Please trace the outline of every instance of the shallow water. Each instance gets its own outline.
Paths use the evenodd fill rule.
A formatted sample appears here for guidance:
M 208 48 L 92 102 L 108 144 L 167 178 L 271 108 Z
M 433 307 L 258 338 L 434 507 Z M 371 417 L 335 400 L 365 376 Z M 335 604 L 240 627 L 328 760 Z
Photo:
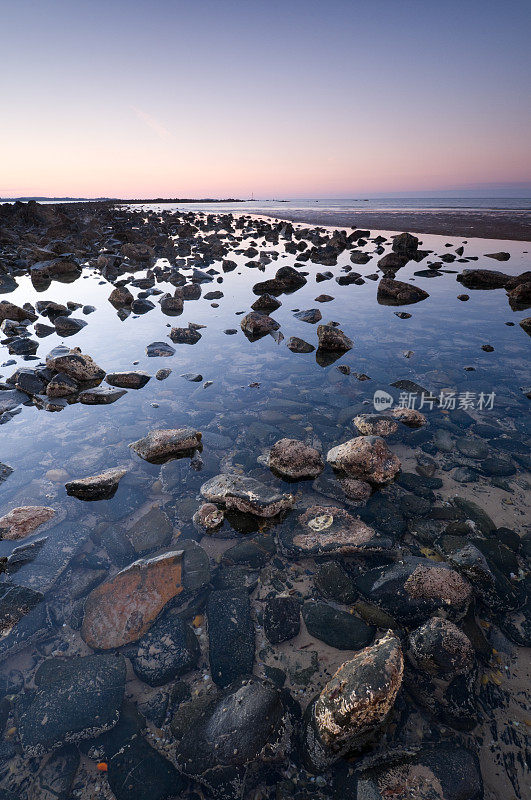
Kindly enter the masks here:
M 241 314 L 255 301 L 252 284 L 273 277 L 278 267 L 295 263 L 279 246 L 258 240 L 257 249 L 281 253 L 262 271 L 246 267 L 247 255 L 229 254 L 239 268 L 202 287 L 202 294 L 219 289 L 225 294 L 214 309 L 209 300 L 185 301 L 182 316 L 164 316 L 157 303 L 149 313 L 121 320 L 107 299 L 112 287 L 95 269 L 86 268 L 82 277 L 70 285 L 54 282 L 46 292 L 37 292 L 27 277 L 18 278 L 18 290 L 2 297 L 20 305 L 46 299 L 62 303 L 72 300 L 97 307 L 95 312 L 85 316 L 80 309 L 71 314 L 89 323 L 77 335 L 61 340 L 55 333 L 39 341 L 38 360 L 62 341 L 87 353 L 108 372 L 141 368 L 153 376 L 159 368 L 171 368 L 172 374 L 164 381 L 151 380 L 142 390 L 131 390 L 111 406 L 70 405 L 57 414 L 26 406 L 1 428 L 0 460 L 14 471 L 0 486 L 1 515 L 17 505 L 50 505 L 67 516 L 47 531 L 22 542 L 48 537 L 37 557 L 12 575 L 13 582 L 45 592 L 51 611 L 47 633 L 0 664 L 0 680 L 23 681 L 31 687 L 34 667 L 49 655 L 90 653 L 71 621 L 80 597 L 69 598 L 69 568 L 83 574 L 83 553 L 104 554 L 103 567 L 111 574 L 129 562 L 104 537 L 109 527 L 156 503 L 164 507 L 173 523 L 173 544 L 185 538 L 201 539 L 190 519 L 201 503 L 198 489 L 208 478 L 224 471 L 238 471 L 258 477 L 269 485 L 297 492 L 300 505 L 327 501 L 313 489 L 311 481 L 286 485 L 257 460 L 277 439 L 287 436 L 306 440 L 324 451 L 354 436 L 352 417 L 372 410 L 375 390 L 384 390 L 397 401 L 401 392 L 390 384 L 408 378 L 436 395 L 451 388 L 460 399 L 468 391 L 467 409 L 474 421 L 496 427 L 489 436 L 473 434 L 495 451 L 526 453 L 528 399 L 521 389 L 529 383 L 529 337 L 518 324 L 530 311 L 512 311 L 504 290 L 468 291 L 455 278 L 461 268 L 490 267 L 516 276 L 531 267 L 526 243 L 468 239 L 464 257 L 479 256 L 478 262 L 446 264 L 434 277 L 422 273 L 437 256 L 454 250 L 462 240 L 423 235 L 421 247 L 435 251 L 420 263 L 411 262 L 397 273 L 397 280 L 412 280 L 431 295 L 423 302 L 398 308 L 377 304 L 375 280 L 342 287 L 333 280 L 315 283 L 315 273 L 329 271 L 342 276 L 341 266 L 350 265 L 347 251 L 333 268 L 305 262 L 309 282 L 295 293 L 281 295 L 282 306 L 271 315 L 280 323 L 284 340 L 277 343 L 271 335 L 251 343 L 240 330 Z M 456 493 L 480 502 L 498 524 L 524 533 L 526 474 L 521 464 L 502 488 L 476 468 L 478 464 L 461 457 L 461 462 L 472 467 L 477 480 L 462 484 L 455 480 L 455 467 L 437 473 L 444 481 L 438 496 L 443 502 Z M 203 433 L 202 469 L 195 469 L 188 458 L 158 466 L 139 460 L 128 445 L 153 429 L 192 426 Z M 324 322 L 334 319 L 354 342 L 353 349 L 325 366 L 315 354 L 293 354 L 285 345 L 291 335 L 317 345 L 316 326 L 294 318 L 295 310 L 319 308 Z M 457 411 L 422 408 L 430 425 L 417 433 L 403 427 L 388 442 L 412 472 L 417 448 L 430 440 L 437 429 L 448 429 L 456 442 L 469 428 Z M 65 495 L 64 482 L 122 464 L 131 468 L 112 499 L 88 504 Z M 21 797 L 32 797 L 33 775 L 40 762 L 21 757 L 14 730 L 8 740 L 14 747 L 0 771 L 1 784 Z M 283 659 L 303 658 L 309 641 L 328 675 L 349 655 L 323 646 L 303 632 L 303 640 L 278 648 Z M 197 345 L 174 344 L 167 338 L 171 326 L 185 326 L 190 322 L 205 325 Z M 88 797 L 106 781 L 83 755 L 84 776 L 72 797 Z M 214 566 L 233 539 L 213 536 L 202 540 Z M 12 358 L 3 347 L 0 373 L 5 379 L 20 366 L 35 366 L 39 361 Z M 147 357 L 146 345 L 165 340 L 177 350 L 172 357 Z M 200 625 L 198 635 L 204 650 L 200 670 L 184 677 L 190 682 L 208 680 L 208 663 L 204 658 L 205 633 Z M 319 683 L 318 674 L 297 690 L 301 701 L 309 700 Z M 269 527 L 239 520 L 235 531 L 225 526 L 223 536 L 241 537 L 242 523 L 251 531 Z M 144 696 L 145 688 L 131 676 L 127 694 L 135 700 Z M 378 255 L 366 264 L 350 266 L 363 276 L 376 272 Z M 492 777 L 486 796 L 496 797 L 508 778 Z M 504 249 L 511 253 L 510 261 L 499 264 L 482 256 Z M 493 395 L 492 408 L 478 409 L 479 394 Z M 1 542 L 0 556 L 7 555 L 21 542 Z M 203 381 L 193 384 L 180 376 L 186 372 L 200 373 Z M 333 295 L 333 301 L 319 304 L 314 298 L 323 293 Z M 157 283 L 157 288 L 174 293 L 171 284 Z M 155 744 L 166 753 L 164 733 Z M 301 573 L 298 578 L 304 597 L 306 577 Z M 394 312 L 407 311 L 412 318 L 400 319 Z M 458 301 L 457 294 L 470 294 L 468 302 Z M 338 365 L 350 367 L 350 375 L 339 372 Z M 355 373 L 368 375 L 370 380 L 358 381 Z M 225 335 L 224 329 L 237 329 L 237 335 Z M 487 344 L 495 347 L 492 353 L 480 349 Z M 447 454 L 449 467 L 456 454 Z M 362 249 L 372 252 L 372 242 Z

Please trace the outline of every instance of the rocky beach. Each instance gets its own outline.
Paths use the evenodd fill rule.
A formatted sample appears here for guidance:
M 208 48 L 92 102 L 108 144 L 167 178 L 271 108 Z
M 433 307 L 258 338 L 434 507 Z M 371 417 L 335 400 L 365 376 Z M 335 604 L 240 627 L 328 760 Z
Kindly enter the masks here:
M 18 202 L 0 205 L 0 624 L 0 800 L 238 800 L 522 800 L 530 787 L 525 752 L 531 720 L 528 703 L 531 625 L 529 566 L 531 259 L 529 213 L 379 214 L 351 217 L 317 212 L 266 216 L 239 210 L 204 211 L 95 202 L 48 204 Z

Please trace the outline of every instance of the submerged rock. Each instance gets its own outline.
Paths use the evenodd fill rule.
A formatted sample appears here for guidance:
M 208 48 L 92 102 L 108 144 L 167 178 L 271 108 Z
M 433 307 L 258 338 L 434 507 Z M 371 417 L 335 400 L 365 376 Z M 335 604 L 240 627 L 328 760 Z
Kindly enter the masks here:
M 108 405 L 114 403 L 126 393 L 126 389 L 119 389 L 104 387 L 95 387 L 81 392 L 78 397 L 80 403 L 88 405 Z
M 54 658 L 44 662 L 36 674 L 37 690 L 33 696 L 20 698 L 16 711 L 18 732 L 25 755 L 32 757 L 42 755 L 66 743 L 92 738 L 112 728 L 118 721 L 120 708 L 124 697 L 126 671 L 124 657 L 113 655 L 91 655 L 86 657 Z
M 94 649 L 103 650 L 112 649 L 137 640 L 146 633 L 167 603 L 183 591 L 182 559 L 183 550 L 169 552 L 151 559 L 142 559 L 135 562 L 93 590 L 86 599 L 81 634 L 85 642 Z
M 293 638 L 299 633 L 300 627 L 300 606 L 299 601 L 295 598 L 287 596 L 271 597 L 265 605 L 263 622 L 265 635 L 271 644 L 277 644 Z
M 174 613 L 167 613 L 156 621 L 150 629 L 138 642 L 138 650 L 131 658 L 132 668 L 139 679 L 151 686 L 160 686 L 172 681 L 178 676 L 192 669 L 196 666 L 200 653 L 199 643 L 192 627 Z
M 506 287 L 505 286 L 511 277 L 499 271 L 482 269 L 465 269 L 463 272 L 456 276 L 456 280 L 469 289 L 493 289 Z
M 43 599 L 42 593 L 26 587 L 17 585 L 6 581 L 0 583 L 0 633 L 3 637 L 10 633 L 10 631 L 19 621 L 23 617 L 34 609 Z
M 198 720 L 193 714 L 191 723 L 184 731 L 176 752 L 177 767 L 184 774 L 203 785 L 211 795 L 226 800 L 237 800 L 247 794 L 245 785 L 255 786 L 271 762 L 280 761 L 285 757 L 289 746 L 292 725 L 277 689 L 252 676 L 231 686 L 219 699 L 214 699 L 201 714 Z
M 212 590 L 207 603 L 207 616 L 209 647 L 209 657 L 212 679 L 217 685 L 224 687 L 241 677 L 252 673 L 254 660 L 255 644 L 254 626 L 251 619 L 249 598 L 247 590 Z
M 294 495 L 281 493 L 269 488 L 255 479 L 239 475 L 227 474 L 221 474 L 209 480 L 200 487 L 201 495 L 209 502 L 225 505 L 227 509 L 234 509 L 261 517 L 272 517 L 291 508 L 294 503 Z
M 369 645 L 374 636 L 375 628 L 352 614 L 336 608 L 322 601 L 309 601 L 304 604 L 302 613 L 307 630 L 310 635 L 337 649 L 344 650 L 357 650 Z
M 401 685 L 404 666 L 400 640 L 390 631 L 373 645 L 362 650 L 351 660 L 343 664 L 308 708 L 305 715 L 304 736 L 304 755 L 307 767 L 312 771 L 321 772 L 348 752 L 364 745 L 382 725 L 392 708 Z
M 279 543 L 284 553 L 293 557 L 312 557 L 331 554 L 351 555 L 357 553 L 386 551 L 390 549 L 392 542 L 391 538 L 381 536 L 362 521 L 353 517 L 343 509 L 335 506 L 312 506 L 298 517 L 295 526 L 289 518 L 279 531 Z
M 92 501 L 108 499 L 112 498 L 116 492 L 120 481 L 127 472 L 126 468 L 113 468 L 94 476 L 70 481 L 65 484 L 67 494 L 79 498 L 77 499 Z
M 165 342 L 153 342 L 146 347 L 146 353 L 148 357 L 169 357 L 175 354 L 175 349 Z
M 315 347 L 302 339 L 298 337 L 290 337 L 286 345 L 292 352 L 297 353 L 309 353 L 314 351 Z
M 391 411 L 392 416 L 397 419 L 405 425 L 412 428 L 419 428 L 426 424 L 427 424 L 427 419 L 422 413 L 415 409 L 402 407 L 397 407 Z
M 323 471 L 325 466 L 321 454 L 314 448 L 296 439 L 283 438 L 279 440 L 272 446 L 269 456 L 269 466 L 272 471 L 287 479 L 298 480 L 305 478 L 315 478 Z
M 202 433 L 190 428 L 183 429 L 168 429 L 151 431 L 143 438 L 134 442 L 129 445 L 140 457 L 147 461 L 158 463 L 187 454 L 194 450 L 201 448 Z
M 214 503 L 204 503 L 193 516 L 193 522 L 196 529 L 210 531 L 217 529 L 224 523 L 224 512 L 218 508 Z
M 17 540 L 28 536 L 36 531 L 39 527 L 53 519 L 56 513 L 54 509 L 47 507 L 33 506 L 17 507 L 0 518 L 0 539 Z
M 376 485 L 383 485 L 392 481 L 399 471 L 401 467 L 400 461 L 397 456 L 392 453 L 383 439 L 377 436 L 359 436 L 328 451 L 327 460 L 333 468 L 342 471 L 348 475 Z

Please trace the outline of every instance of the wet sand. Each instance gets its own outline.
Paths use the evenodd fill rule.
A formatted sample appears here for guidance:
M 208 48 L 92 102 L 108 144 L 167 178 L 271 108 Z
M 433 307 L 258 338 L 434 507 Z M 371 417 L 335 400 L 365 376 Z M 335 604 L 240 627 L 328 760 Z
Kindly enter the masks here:
M 448 210 L 398 211 L 360 211 L 302 210 L 298 211 L 275 209 L 273 213 L 260 212 L 260 216 L 268 216 L 293 222 L 321 225 L 360 228 L 367 228 L 373 230 L 404 231 L 419 233 L 480 238 L 501 239 L 509 239 L 521 241 L 531 241 L 531 213 L 527 211 Z

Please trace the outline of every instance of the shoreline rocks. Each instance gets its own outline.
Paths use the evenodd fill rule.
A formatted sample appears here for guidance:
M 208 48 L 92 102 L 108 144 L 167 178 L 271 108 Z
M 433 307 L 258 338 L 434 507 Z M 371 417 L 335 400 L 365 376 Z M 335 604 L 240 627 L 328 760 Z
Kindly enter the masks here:
M 383 485 L 392 481 L 401 469 L 400 459 L 392 453 L 383 439 L 378 436 L 359 436 L 328 451 L 327 461 L 333 468 L 345 473 L 350 477 L 354 477 L 375 485 Z
M 271 448 L 269 456 L 269 466 L 272 471 L 289 480 L 313 479 L 323 472 L 325 465 L 321 454 L 314 448 L 296 439 L 283 438 L 277 441 Z

